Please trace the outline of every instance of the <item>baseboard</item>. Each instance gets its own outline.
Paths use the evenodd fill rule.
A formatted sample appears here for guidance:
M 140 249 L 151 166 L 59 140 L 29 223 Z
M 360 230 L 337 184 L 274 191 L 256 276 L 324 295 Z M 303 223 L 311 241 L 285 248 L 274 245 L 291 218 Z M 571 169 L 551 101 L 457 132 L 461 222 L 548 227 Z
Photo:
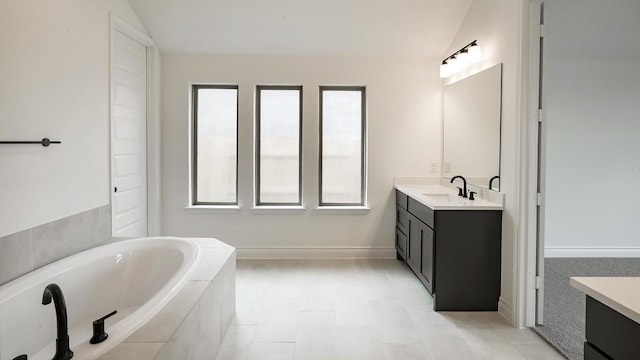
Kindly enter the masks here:
M 237 247 L 237 259 L 384 259 L 395 258 L 396 254 L 395 248 L 350 247 Z
M 516 326 L 515 315 L 512 307 L 505 302 L 502 298 L 499 298 L 498 307 L 498 313 L 504 317 L 508 322 L 514 326 Z
M 583 248 L 573 247 L 547 247 L 544 252 L 544 256 L 550 258 L 568 258 L 587 257 L 596 258 L 600 257 L 623 258 L 633 258 L 640 257 L 640 247 L 587 247 Z

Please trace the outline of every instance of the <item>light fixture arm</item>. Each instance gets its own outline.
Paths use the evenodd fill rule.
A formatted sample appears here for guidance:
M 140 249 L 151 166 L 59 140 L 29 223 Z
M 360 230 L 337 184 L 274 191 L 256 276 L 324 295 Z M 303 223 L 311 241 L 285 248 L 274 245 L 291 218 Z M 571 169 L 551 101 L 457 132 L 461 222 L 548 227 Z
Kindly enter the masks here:
M 457 72 L 461 66 L 463 68 L 469 65 L 469 63 L 474 63 L 481 60 L 481 52 L 477 40 L 474 40 L 443 60 L 440 66 L 440 78 L 446 78 Z M 451 66 L 455 63 L 458 66 Z
M 477 41 L 478 40 L 473 40 L 473 41 L 451 55 L 443 60 L 443 63 L 447 63 L 448 61 L 449 60 L 460 54 L 465 50 L 468 50 L 472 46 L 478 46 Z

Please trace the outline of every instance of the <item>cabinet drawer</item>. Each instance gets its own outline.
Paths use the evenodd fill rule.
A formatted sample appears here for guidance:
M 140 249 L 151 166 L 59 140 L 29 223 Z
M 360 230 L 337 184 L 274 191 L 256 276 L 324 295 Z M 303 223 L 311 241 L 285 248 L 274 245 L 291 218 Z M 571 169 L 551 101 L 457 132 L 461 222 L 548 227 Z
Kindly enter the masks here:
M 407 211 L 403 209 L 399 206 L 397 206 L 396 209 L 396 227 L 400 229 L 403 233 L 408 234 L 409 220 L 409 215 Z
M 408 205 L 407 204 L 408 196 L 398 190 L 395 190 L 396 196 L 396 201 L 397 205 L 406 210 Z
M 406 259 L 407 237 L 403 232 L 396 228 L 396 249 L 399 255 L 404 259 Z
M 426 206 L 411 198 L 408 198 L 408 211 L 420 220 L 427 225 L 432 228 L 434 227 L 434 211 Z

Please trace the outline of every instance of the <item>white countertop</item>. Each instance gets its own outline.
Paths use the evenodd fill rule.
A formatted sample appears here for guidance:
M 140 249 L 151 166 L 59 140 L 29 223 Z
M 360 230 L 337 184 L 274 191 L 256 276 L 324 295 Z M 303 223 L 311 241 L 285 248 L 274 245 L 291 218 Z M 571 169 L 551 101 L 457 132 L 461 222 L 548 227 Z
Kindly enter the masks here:
M 625 316 L 640 324 L 640 277 L 570 277 L 570 285 L 579 290 Z
M 441 185 L 429 184 L 427 185 L 395 185 L 394 188 L 407 195 L 433 210 L 503 210 L 503 205 L 478 198 L 474 200 L 470 200 L 458 197 L 456 191 Z M 449 199 L 444 195 L 450 195 Z M 431 196 L 424 194 L 431 194 Z

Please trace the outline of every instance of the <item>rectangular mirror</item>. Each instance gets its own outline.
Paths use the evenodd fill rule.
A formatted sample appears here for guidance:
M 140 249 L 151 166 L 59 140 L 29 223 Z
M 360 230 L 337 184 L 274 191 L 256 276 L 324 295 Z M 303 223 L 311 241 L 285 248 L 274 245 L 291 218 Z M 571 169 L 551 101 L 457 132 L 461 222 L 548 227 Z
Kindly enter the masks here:
M 468 183 L 487 188 L 492 178 L 500 175 L 501 90 L 502 63 L 444 87 L 443 155 L 443 177 L 448 178 L 458 175 L 462 175 Z M 499 192 L 499 178 L 493 181 L 492 189 Z

